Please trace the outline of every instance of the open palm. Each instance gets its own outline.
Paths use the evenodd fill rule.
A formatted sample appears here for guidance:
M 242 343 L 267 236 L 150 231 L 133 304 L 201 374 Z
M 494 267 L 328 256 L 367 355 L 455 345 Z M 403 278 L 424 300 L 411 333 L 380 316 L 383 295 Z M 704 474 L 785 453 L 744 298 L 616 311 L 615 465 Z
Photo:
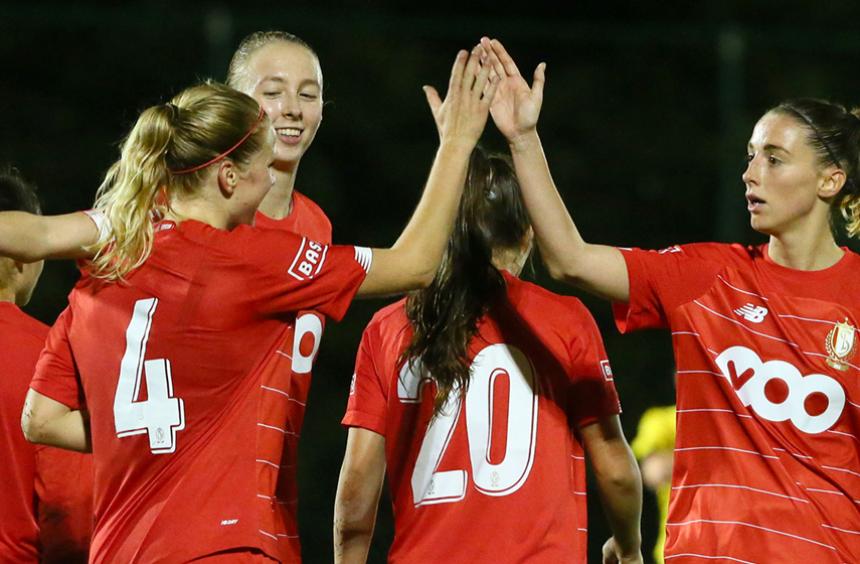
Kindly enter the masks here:
M 485 38 L 481 42 L 485 50 L 492 50 L 495 54 L 494 69 L 500 80 L 490 110 L 491 115 L 497 127 L 510 142 L 518 137 L 535 129 L 539 116 L 543 98 L 544 74 L 545 64 L 541 63 L 535 71 L 531 88 L 522 76 L 513 60 L 499 41 Z

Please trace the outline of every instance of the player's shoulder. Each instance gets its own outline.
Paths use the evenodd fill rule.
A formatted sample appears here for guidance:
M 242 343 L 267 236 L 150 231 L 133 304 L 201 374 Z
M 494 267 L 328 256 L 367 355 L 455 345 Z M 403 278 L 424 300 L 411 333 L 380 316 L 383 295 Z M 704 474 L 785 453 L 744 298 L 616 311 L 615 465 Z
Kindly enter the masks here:
M 572 296 L 557 294 L 537 284 L 517 278 L 508 273 L 504 272 L 508 298 L 516 308 L 525 312 L 536 313 L 546 322 L 552 322 L 563 325 L 570 323 L 572 319 L 589 322 L 593 319 L 590 312 L 579 298 Z
M 330 240 L 332 232 L 332 225 L 330 220 L 322 208 L 314 201 L 311 198 L 300 192 L 294 190 L 293 194 L 295 211 L 309 217 L 308 218 L 319 232 L 326 235 L 326 240 Z
M 235 257 L 240 260 L 268 250 L 275 250 L 282 252 L 292 247 L 299 247 L 304 238 L 290 231 L 245 225 L 239 225 L 230 230 L 220 229 L 198 221 L 188 220 L 176 226 L 167 225 L 164 230 L 175 229 L 182 239 L 209 251 Z
M 14 304 L 7 302 L 0 302 L 0 322 L 5 328 L 4 333 L 8 335 L 14 335 L 17 341 L 26 341 L 41 348 L 44 344 L 50 329 L 47 325 L 25 313 Z
M 519 279 L 505 272 L 505 279 L 508 301 L 523 319 L 532 320 L 532 326 L 541 330 L 564 335 L 578 334 L 581 329 L 595 327 L 595 322 L 591 312 L 579 298 L 555 293 L 534 283 Z
M 305 212 L 313 215 L 323 220 L 330 225 L 330 221 L 328 217 L 321 207 L 316 202 L 306 195 L 298 191 L 294 190 L 293 194 L 294 200 L 294 206 L 298 206 L 304 208 Z
M 376 311 L 368 324 L 367 329 L 382 335 L 393 333 L 401 331 L 404 327 L 409 325 L 409 321 L 406 312 L 407 298 L 402 298 Z
M 737 243 L 697 242 L 680 245 L 675 245 L 656 251 L 661 254 L 668 254 L 679 253 L 685 256 L 718 262 L 741 262 L 748 263 L 763 256 L 763 250 L 761 245 L 745 245 Z

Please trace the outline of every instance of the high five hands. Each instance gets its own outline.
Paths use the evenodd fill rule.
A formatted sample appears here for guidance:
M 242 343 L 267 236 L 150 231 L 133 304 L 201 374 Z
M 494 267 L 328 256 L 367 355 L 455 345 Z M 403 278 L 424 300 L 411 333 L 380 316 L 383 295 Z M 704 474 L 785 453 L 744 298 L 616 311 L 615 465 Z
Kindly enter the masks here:
M 436 89 L 431 86 L 424 86 L 423 89 L 434 117 L 442 144 L 451 143 L 464 143 L 472 147 L 476 144 L 485 126 L 491 104 L 496 93 L 500 78 L 495 69 L 499 68 L 499 63 L 494 52 L 478 44 L 468 53 L 462 49 L 457 55 L 452 69 L 447 93 L 443 102 Z
M 534 71 L 531 87 L 521 74 L 517 66 L 502 44 L 497 40 L 483 37 L 480 42 L 484 50 L 492 54 L 488 59 L 488 63 L 493 65 L 493 70 L 501 79 L 490 109 L 494 123 L 510 144 L 514 144 L 529 135 L 535 132 L 542 104 L 546 64 L 541 62 Z

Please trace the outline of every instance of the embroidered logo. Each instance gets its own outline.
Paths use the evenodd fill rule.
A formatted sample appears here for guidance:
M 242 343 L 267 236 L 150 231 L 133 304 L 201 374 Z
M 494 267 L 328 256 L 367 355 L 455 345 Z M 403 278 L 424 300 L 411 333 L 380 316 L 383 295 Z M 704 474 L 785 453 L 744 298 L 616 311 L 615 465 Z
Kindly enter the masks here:
M 826 362 L 830 366 L 838 370 L 843 371 L 847 370 L 848 366 L 847 359 L 852 356 L 856 347 L 856 338 L 855 340 L 856 328 L 846 319 L 842 322 L 837 322 L 828 334 L 826 338 L 825 344 L 828 355 Z
M 734 310 L 734 313 L 753 323 L 761 323 L 765 318 L 769 312 L 768 309 L 763 306 L 756 306 L 751 303 L 747 303 L 746 305 Z
M 600 363 L 601 369 L 603 373 L 604 379 L 607 381 L 614 381 L 612 370 L 608 360 L 601 360 Z

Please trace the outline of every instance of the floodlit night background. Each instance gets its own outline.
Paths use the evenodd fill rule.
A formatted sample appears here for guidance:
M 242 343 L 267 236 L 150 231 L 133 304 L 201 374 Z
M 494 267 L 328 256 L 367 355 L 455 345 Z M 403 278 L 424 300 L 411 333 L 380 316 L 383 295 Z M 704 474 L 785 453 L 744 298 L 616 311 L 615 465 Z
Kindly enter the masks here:
M 676 243 L 712 240 L 752 243 L 764 240 L 749 228 L 741 180 L 747 139 L 758 116 L 782 99 L 803 96 L 830 98 L 850 105 L 860 102 L 860 5 L 852 1 L 794 2 L 725 0 L 705 2 L 611 2 L 540 7 L 540 3 L 464 2 L 452 6 L 373 1 L 339 9 L 322 2 L 241 3 L 125 2 L 107 7 L 83 3 L 5 3 L 0 9 L 0 163 L 11 163 L 39 187 L 46 214 L 89 208 L 105 170 L 118 156 L 117 144 L 144 107 L 165 101 L 186 86 L 205 78 L 224 79 L 231 54 L 243 36 L 255 30 L 282 29 L 302 37 L 316 49 L 323 69 L 325 106 L 322 127 L 299 169 L 296 188 L 318 202 L 333 221 L 335 242 L 388 247 L 395 239 L 416 203 L 436 148 L 437 135 L 420 86 L 431 83 L 444 92 L 454 54 L 486 35 L 501 38 L 527 78 L 540 61 L 548 62 L 546 93 L 539 129 L 557 183 L 583 235 L 590 241 L 628 246 L 663 247 Z M 346 402 L 355 351 L 364 325 L 385 300 L 355 302 L 343 323 L 328 325 L 319 354 L 300 449 L 300 523 L 305 560 L 310 563 L 331 561 L 332 508 L 346 434 L 339 424 Z M 612 324 L 609 305 L 584 296 L 603 333 L 624 410 L 622 421 L 631 440 L 639 417 L 648 406 L 673 403 L 672 358 L 668 334 L 655 331 L 620 337 Z M 27 311 L 49 324 L 59 314 L 78 275 L 73 263 L 49 263 Z M 594 491 L 590 490 L 590 560 L 598 561 L 599 547 L 609 534 Z M 383 563 L 392 535 L 390 507 L 384 497 L 370 561 Z M 654 498 L 646 493 L 643 553 L 648 560 L 655 531 Z M 550 281 L 536 256 L 531 279 L 561 293 L 580 294 Z M 487 148 L 504 150 L 504 140 L 490 122 L 482 140 Z

